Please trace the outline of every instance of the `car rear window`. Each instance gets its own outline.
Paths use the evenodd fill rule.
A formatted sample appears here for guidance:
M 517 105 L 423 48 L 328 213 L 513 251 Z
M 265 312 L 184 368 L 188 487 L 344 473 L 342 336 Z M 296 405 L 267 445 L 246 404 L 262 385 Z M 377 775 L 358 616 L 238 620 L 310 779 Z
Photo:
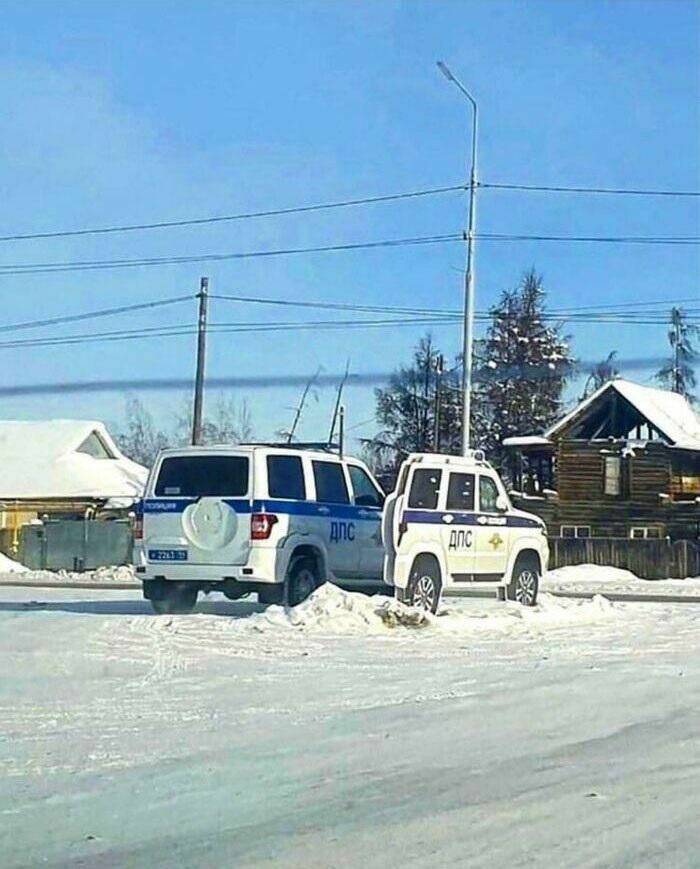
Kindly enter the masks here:
M 272 455 L 267 457 L 268 491 L 270 497 L 283 499 L 304 500 L 306 496 L 303 470 L 301 457 L 296 456 Z
M 155 495 L 159 497 L 241 497 L 248 493 L 249 461 L 247 457 L 239 456 L 197 455 L 168 457 L 162 460 L 155 488 Z
M 442 471 L 434 469 L 418 469 L 414 471 L 408 503 L 409 508 L 428 509 L 436 509 L 438 501 Z
M 312 461 L 315 482 L 317 502 L 328 503 L 349 503 L 349 495 L 342 467 L 339 463 L 319 461 Z
M 447 499 L 447 510 L 454 510 L 473 511 L 475 502 L 475 477 L 473 474 L 451 473 L 450 475 Z

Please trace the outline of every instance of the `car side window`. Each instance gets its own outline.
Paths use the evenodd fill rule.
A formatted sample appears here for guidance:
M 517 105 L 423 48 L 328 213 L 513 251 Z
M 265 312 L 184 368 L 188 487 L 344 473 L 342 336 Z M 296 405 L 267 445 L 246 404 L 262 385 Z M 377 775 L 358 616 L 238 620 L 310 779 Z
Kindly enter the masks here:
M 408 502 L 408 508 L 429 509 L 436 509 L 437 507 L 442 475 L 442 471 L 434 469 L 418 469 L 414 471 Z
M 312 461 L 316 492 L 316 501 L 323 503 L 335 503 L 348 504 L 350 500 L 342 465 L 338 462 Z
M 498 512 L 497 503 L 499 493 L 496 483 L 492 478 L 485 476 L 479 476 L 479 483 L 480 510 L 483 512 Z
M 306 495 L 302 461 L 299 456 L 275 455 L 269 455 L 267 459 L 268 487 L 269 497 L 294 500 L 304 500 Z
M 455 473 L 450 473 L 447 501 L 447 509 L 459 511 L 473 511 L 475 499 L 474 495 L 475 489 L 475 478 L 474 474 Z
M 365 471 L 361 467 L 354 465 L 348 465 L 348 469 L 354 496 L 354 502 L 357 506 L 381 508 L 384 502 L 384 498 Z

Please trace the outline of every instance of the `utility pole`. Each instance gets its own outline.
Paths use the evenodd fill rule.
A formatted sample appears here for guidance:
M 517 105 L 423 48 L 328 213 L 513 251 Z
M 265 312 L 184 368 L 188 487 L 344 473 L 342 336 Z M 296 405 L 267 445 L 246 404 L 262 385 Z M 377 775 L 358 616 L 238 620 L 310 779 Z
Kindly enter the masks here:
M 674 340 L 674 370 L 673 374 L 674 392 L 681 394 L 680 352 L 681 332 L 681 327 L 680 312 L 675 309 L 672 312 L 672 321 L 674 328 L 675 339 Z
M 349 370 L 350 360 L 348 359 L 346 363 L 346 367 L 344 375 L 338 387 L 337 395 L 328 438 L 328 446 L 331 447 L 338 417 L 343 390 L 349 375 Z
M 200 279 L 200 290 L 197 296 L 199 300 L 198 329 L 197 352 L 195 384 L 192 431 L 192 445 L 198 445 L 201 439 L 203 398 L 206 354 L 206 338 L 209 280 L 206 276 Z
M 476 218 L 477 159 L 478 111 L 477 103 L 469 92 L 442 61 L 437 61 L 438 67 L 445 77 L 457 87 L 470 103 L 473 111 L 473 118 L 471 144 L 471 166 L 469 192 L 468 230 L 466 234 L 467 250 L 464 295 L 463 356 L 463 378 L 462 383 L 463 401 L 462 452 L 465 456 L 470 448 L 471 430 L 471 401 L 473 358 L 474 307 L 475 301 L 474 276 L 474 246 Z
M 441 392 L 441 381 L 444 369 L 444 358 L 442 354 L 438 354 L 435 361 L 436 376 L 435 383 L 435 398 L 434 421 L 434 452 L 439 454 L 440 430 L 440 414 Z

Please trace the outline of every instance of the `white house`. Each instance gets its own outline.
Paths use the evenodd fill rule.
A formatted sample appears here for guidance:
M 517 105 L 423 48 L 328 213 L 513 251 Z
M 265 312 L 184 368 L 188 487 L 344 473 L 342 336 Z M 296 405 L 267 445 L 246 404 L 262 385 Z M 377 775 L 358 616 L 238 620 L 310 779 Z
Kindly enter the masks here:
M 146 468 L 123 456 L 102 422 L 60 419 L 37 421 L 0 420 L 0 514 L 14 512 L 41 514 L 62 513 L 84 514 L 88 511 L 126 509 L 141 496 L 148 472 Z

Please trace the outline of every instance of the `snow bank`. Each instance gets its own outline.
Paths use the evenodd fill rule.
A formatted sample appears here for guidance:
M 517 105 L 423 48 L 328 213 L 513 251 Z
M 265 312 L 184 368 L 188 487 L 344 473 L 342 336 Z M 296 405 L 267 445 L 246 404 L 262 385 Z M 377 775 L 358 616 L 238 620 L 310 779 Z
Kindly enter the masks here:
M 545 591 L 587 593 L 594 592 L 622 594 L 652 594 L 661 596 L 665 594 L 688 596 L 700 595 L 700 578 L 653 580 L 641 579 L 629 571 L 612 567 L 585 564 L 561 568 L 548 572 L 541 582 L 541 589 Z
M 610 618 L 615 612 L 613 605 L 603 596 L 597 595 L 591 600 L 568 600 L 541 593 L 537 607 L 528 608 L 516 603 L 473 600 L 467 606 L 455 605 L 448 599 L 436 616 L 403 604 L 391 598 L 381 596 L 369 597 L 363 594 L 344 591 L 331 584 L 325 584 L 303 603 L 291 609 L 273 606 L 244 620 L 248 628 L 260 633 L 296 631 L 300 633 L 322 635 L 378 635 L 415 633 L 416 629 L 432 634 L 460 636 L 488 633 L 530 633 L 540 630 L 594 622 Z
M 18 562 L 11 559 L 2 553 L 0 553 L 0 574 L 5 573 L 25 573 L 29 572 L 28 568 Z
M 68 581 L 86 583 L 92 582 L 99 583 L 109 582 L 122 583 L 136 582 L 133 566 L 129 565 L 101 567 L 91 571 L 82 572 L 37 570 L 32 570 L 0 554 L 0 585 L 4 579 L 17 579 L 9 574 L 22 573 L 22 581 L 42 583 L 43 584 L 60 583 Z
M 301 631 L 307 633 L 362 634 L 381 633 L 398 627 L 411 628 L 430 626 L 432 617 L 428 614 L 407 606 L 392 598 L 381 596 L 370 597 L 364 594 L 345 591 L 330 583 L 325 583 L 305 601 L 289 610 L 279 606 L 271 606 L 263 613 L 253 615 L 249 620 L 256 631 L 263 632 L 281 628 Z

